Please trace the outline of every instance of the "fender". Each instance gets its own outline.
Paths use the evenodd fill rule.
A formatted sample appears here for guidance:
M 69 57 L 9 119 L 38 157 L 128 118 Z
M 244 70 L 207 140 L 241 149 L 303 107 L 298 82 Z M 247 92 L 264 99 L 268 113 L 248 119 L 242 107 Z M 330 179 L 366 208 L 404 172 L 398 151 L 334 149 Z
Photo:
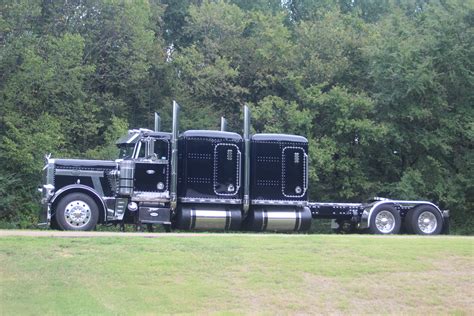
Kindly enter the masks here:
M 443 221 L 445 217 L 444 212 L 440 210 L 438 206 L 430 202 L 426 201 L 421 201 L 401 200 L 397 200 L 383 199 L 385 200 L 378 201 L 373 204 L 368 205 L 368 207 L 364 208 L 363 212 L 361 216 L 360 228 L 365 229 L 370 227 L 370 223 L 373 212 L 378 206 L 386 204 L 389 205 L 413 205 L 413 207 L 420 205 L 428 205 L 434 207 L 440 214 Z
M 104 199 L 92 188 L 85 185 L 79 184 L 71 184 L 73 185 L 68 185 L 60 189 L 56 192 L 54 194 L 49 203 L 52 205 L 62 196 L 72 191 L 87 191 L 87 193 L 89 193 L 93 195 L 93 197 L 97 199 L 100 203 L 99 207 L 102 207 L 103 217 L 104 222 L 107 222 L 107 208 Z

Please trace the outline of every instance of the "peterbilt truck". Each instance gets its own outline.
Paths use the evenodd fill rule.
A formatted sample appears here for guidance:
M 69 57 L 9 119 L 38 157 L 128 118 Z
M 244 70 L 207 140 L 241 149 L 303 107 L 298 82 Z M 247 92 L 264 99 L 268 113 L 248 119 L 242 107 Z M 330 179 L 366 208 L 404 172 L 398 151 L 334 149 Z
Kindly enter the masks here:
M 376 234 L 396 234 L 402 231 L 416 234 L 433 235 L 448 232 L 449 212 L 428 201 L 377 198 L 361 203 L 310 202 L 308 198 L 308 142 L 305 137 L 285 134 L 250 134 L 250 113 L 248 107 L 244 106 L 244 121 L 243 136 L 226 130 L 225 120 L 221 122 L 221 130 L 190 130 L 179 133 L 179 105 L 173 100 L 173 120 L 171 133 L 160 131 L 159 117 L 155 117 L 155 130 L 145 129 L 134 129 L 116 142 L 120 153 L 118 159 L 111 161 L 68 159 L 54 159 L 48 156 L 43 170 L 45 182 L 40 189 L 42 193 L 42 208 L 40 219 L 42 225 L 63 230 L 93 230 L 97 224 L 118 225 L 123 229 L 126 224 L 133 224 L 137 227 L 162 225 L 166 230 L 192 230 L 304 232 L 309 230 L 314 219 L 332 219 L 332 229 L 344 232 L 360 231 Z

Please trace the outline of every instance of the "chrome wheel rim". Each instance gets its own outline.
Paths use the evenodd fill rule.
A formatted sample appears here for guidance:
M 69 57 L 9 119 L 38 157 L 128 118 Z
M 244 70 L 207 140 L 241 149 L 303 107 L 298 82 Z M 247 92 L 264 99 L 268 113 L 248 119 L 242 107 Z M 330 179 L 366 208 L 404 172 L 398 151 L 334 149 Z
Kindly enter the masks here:
M 436 217 L 432 212 L 428 211 L 423 211 L 418 218 L 418 226 L 421 231 L 426 234 L 430 234 L 434 232 L 436 230 L 437 226 L 437 221 Z
M 378 230 L 382 233 L 387 234 L 393 231 L 393 230 L 395 226 L 395 218 L 391 212 L 383 210 L 377 214 L 375 220 L 375 224 Z
M 81 200 L 76 200 L 67 204 L 64 215 L 66 222 L 70 225 L 74 227 L 80 228 L 86 226 L 90 222 L 91 218 L 91 210 L 89 205 L 85 202 Z

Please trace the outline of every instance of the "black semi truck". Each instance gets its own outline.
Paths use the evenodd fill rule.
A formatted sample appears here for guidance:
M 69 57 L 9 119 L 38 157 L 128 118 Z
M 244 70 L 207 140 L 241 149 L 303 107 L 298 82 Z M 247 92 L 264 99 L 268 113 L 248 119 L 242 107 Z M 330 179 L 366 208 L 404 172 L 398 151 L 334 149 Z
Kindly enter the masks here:
M 179 105 L 173 101 L 173 121 L 171 133 L 159 131 L 160 119 L 155 114 L 155 130 L 143 129 L 134 129 L 116 142 L 121 154 L 117 160 L 111 161 L 46 158 L 43 186 L 39 189 L 42 193 L 42 208 L 40 219 L 41 225 L 63 230 L 93 230 L 97 224 L 118 225 L 123 229 L 125 224 L 144 226 L 163 225 L 167 231 L 174 229 L 185 230 L 211 230 L 301 232 L 309 230 L 313 219 L 332 219 L 332 228 L 342 231 L 365 231 L 376 234 L 396 234 L 402 231 L 418 234 L 433 235 L 448 232 L 449 212 L 430 202 L 376 198 L 365 203 L 325 203 L 308 201 L 308 140 L 301 136 L 282 134 L 250 134 L 250 113 L 248 107 L 244 107 L 244 136 L 225 130 L 225 119 L 221 123 L 221 130 L 190 130 L 179 133 Z

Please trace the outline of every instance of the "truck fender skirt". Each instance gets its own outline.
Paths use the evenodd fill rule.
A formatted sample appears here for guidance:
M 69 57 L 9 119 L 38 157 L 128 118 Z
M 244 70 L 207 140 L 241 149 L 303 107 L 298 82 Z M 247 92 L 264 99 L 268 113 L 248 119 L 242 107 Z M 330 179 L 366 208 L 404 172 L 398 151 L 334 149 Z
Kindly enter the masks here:
M 85 185 L 79 184 L 71 184 L 73 185 L 68 185 L 58 190 L 50 200 L 51 205 L 54 205 L 56 201 L 59 201 L 61 197 L 71 192 L 83 192 L 90 195 L 99 202 L 98 206 L 102 208 L 103 213 L 103 217 L 104 222 L 107 221 L 107 207 L 103 197 L 100 196 L 99 193 L 92 188 Z
M 360 224 L 359 229 L 365 229 L 370 227 L 371 218 L 373 213 L 376 208 L 382 205 L 393 205 L 410 206 L 415 207 L 421 205 L 428 205 L 433 207 L 440 212 L 442 218 L 444 223 L 447 217 L 447 213 L 440 210 L 438 206 L 430 202 L 426 201 L 399 200 L 393 200 L 385 199 L 387 200 L 378 201 L 374 203 L 367 206 L 362 212 Z

